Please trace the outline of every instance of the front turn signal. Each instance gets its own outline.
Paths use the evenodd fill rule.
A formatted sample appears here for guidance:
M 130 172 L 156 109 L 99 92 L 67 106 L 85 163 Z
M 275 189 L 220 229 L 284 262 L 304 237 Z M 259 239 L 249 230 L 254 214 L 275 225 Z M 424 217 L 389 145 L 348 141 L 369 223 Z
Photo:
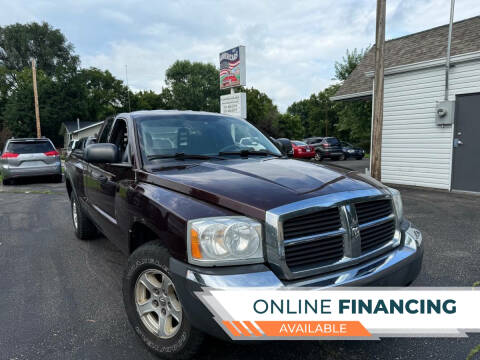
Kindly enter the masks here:
M 191 229 L 191 254 L 193 258 L 198 259 L 202 259 L 202 255 L 200 245 L 199 236 L 198 232 L 194 229 Z

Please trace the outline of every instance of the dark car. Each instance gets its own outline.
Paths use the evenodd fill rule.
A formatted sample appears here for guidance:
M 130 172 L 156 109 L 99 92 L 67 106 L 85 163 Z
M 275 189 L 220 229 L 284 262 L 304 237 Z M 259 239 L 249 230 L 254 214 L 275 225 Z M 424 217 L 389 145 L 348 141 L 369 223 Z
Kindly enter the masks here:
M 344 155 L 343 160 L 346 160 L 350 158 L 354 158 L 358 160 L 362 160 L 365 155 L 365 151 L 362 149 L 358 147 L 356 147 L 351 144 L 347 142 L 342 141 L 340 142 L 342 149 Z
M 361 173 L 287 158 L 258 130 L 245 120 L 214 113 L 183 111 L 141 111 L 116 115 L 116 119 L 104 123 L 98 137 L 103 142 L 87 146 L 82 157 L 74 153 L 66 160 L 66 187 L 71 203 L 73 228 L 78 239 L 92 239 L 98 230 L 130 257 L 123 275 L 123 301 L 128 318 L 135 332 L 152 352 L 168 358 L 183 358 L 194 355 L 206 333 L 224 339 L 228 336 L 196 294 L 206 287 L 212 289 L 320 287 L 341 286 L 402 286 L 410 284 L 417 276 L 421 268 L 423 249 L 421 234 L 404 218 L 400 193 Z M 245 137 L 255 138 L 260 151 L 239 143 Z M 98 304 L 99 310 L 110 304 Z
M 320 161 L 325 158 L 329 158 L 333 160 L 338 160 L 343 158 L 343 154 L 340 142 L 336 137 L 315 137 L 313 138 L 308 138 L 304 140 L 307 144 L 315 148 L 315 160 Z
M 286 138 L 279 138 L 277 139 L 276 140 L 277 144 L 279 144 L 279 147 L 282 152 L 283 153 L 289 157 L 293 157 L 294 156 L 292 144 L 290 140 Z

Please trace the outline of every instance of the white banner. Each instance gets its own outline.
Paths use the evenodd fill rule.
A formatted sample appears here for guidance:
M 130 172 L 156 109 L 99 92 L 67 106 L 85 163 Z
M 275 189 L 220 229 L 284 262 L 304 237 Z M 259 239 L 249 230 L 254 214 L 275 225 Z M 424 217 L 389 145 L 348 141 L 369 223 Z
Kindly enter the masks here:
M 374 338 L 389 336 L 465 336 L 466 332 L 480 331 L 480 290 L 471 288 L 339 288 L 323 290 L 315 289 L 269 290 L 252 289 L 232 290 L 217 290 L 207 289 L 198 295 L 214 314 L 216 319 L 232 338 L 239 340 L 256 338 L 261 339 L 282 338 L 286 337 L 296 339 L 307 336 L 311 337 L 338 336 L 349 338 L 367 337 Z

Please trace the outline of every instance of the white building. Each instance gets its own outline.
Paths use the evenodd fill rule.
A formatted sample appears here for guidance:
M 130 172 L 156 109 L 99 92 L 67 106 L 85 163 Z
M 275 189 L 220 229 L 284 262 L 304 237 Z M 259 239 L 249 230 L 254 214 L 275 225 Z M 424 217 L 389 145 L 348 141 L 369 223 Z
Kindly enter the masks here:
M 64 136 L 64 148 L 66 149 L 68 145 L 71 140 L 77 140 L 83 137 L 96 136 L 102 125 L 104 121 L 96 122 L 80 121 L 76 121 L 66 122 L 62 123 L 60 134 Z
M 480 16 L 453 23 L 451 54 L 451 67 L 449 72 L 448 99 L 455 101 L 453 124 L 441 126 L 436 123 L 437 102 L 444 100 L 446 86 L 446 56 L 448 25 L 431 29 L 418 33 L 387 41 L 385 47 L 384 119 L 382 141 L 382 181 L 386 183 L 411 185 L 451 190 L 480 192 Z M 349 100 L 371 98 L 373 94 L 374 60 L 374 48 L 372 48 L 362 61 L 343 84 L 332 100 Z

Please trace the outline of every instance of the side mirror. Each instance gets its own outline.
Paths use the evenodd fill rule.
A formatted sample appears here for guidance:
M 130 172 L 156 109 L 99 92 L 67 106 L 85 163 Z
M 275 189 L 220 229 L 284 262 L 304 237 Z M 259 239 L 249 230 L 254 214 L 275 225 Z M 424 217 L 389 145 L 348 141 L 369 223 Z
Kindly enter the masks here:
M 118 148 L 116 145 L 108 143 L 99 143 L 97 144 L 91 144 L 86 147 L 84 157 L 85 161 L 93 163 L 114 163 L 118 162 L 118 155 L 119 153 Z

